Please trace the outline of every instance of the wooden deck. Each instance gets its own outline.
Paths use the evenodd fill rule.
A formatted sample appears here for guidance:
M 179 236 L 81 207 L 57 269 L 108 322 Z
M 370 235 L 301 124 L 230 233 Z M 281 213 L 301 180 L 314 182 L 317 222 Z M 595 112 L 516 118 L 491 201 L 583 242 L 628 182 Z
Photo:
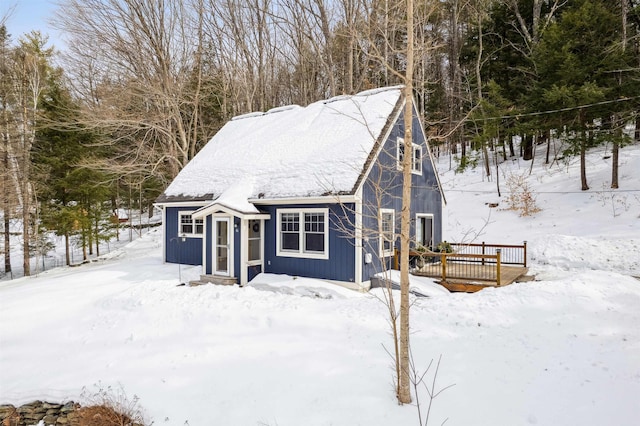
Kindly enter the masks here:
M 488 280 L 478 279 L 478 277 L 490 275 L 496 267 L 495 265 L 475 265 L 471 270 L 466 263 L 449 262 L 446 267 L 447 271 L 446 273 L 447 277 L 445 281 L 440 280 L 440 284 L 452 292 L 476 292 L 488 287 L 499 287 L 509 285 L 515 282 L 526 281 L 531 281 L 533 277 L 527 276 L 528 268 L 520 266 L 501 266 L 500 279 L 499 283 L 495 280 Z M 442 278 L 442 267 L 441 263 L 434 263 L 425 265 L 419 269 L 412 272 L 414 275 L 438 278 Z
M 454 292 L 475 292 L 488 287 L 498 287 L 505 286 L 517 281 L 530 281 L 534 278 L 527 276 L 527 244 L 525 240 L 522 245 L 475 243 L 466 244 L 454 243 L 446 243 L 449 249 L 448 251 L 433 252 L 428 250 L 414 251 L 409 251 L 409 262 L 415 275 L 438 278 L 441 285 Z M 399 253 L 396 249 L 394 260 L 394 269 L 399 269 Z

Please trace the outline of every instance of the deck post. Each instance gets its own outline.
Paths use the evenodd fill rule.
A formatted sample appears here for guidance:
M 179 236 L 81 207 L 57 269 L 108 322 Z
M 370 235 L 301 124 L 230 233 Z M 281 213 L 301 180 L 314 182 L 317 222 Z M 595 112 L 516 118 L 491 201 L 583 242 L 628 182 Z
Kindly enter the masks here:
M 393 267 L 394 270 L 399 270 L 399 261 L 398 256 L 399 258 L 399 252 L 397 248 L 394 248 L 394 252 Z
M 447 257 L 445 253 L 441 254 L 442 273 L 442 282 L 446 282 L 446 264 L 447 262 L 446 257 Z
M 497 267 L 496 272 L 497 282 L 497 286 L 501 286 L 501 249 L 497 249 L 496 252 L 496 257 Z
M 485 257 L 484 259 L 485 251 L 485 243 L 483 240 L 482 245 L 482 264 L 484 267 L 485 263 Z
M 523 264 L 526 269 L 527 265 L 527 243 L 526 239 L 523 243 L 524 249 L 524 255 Z

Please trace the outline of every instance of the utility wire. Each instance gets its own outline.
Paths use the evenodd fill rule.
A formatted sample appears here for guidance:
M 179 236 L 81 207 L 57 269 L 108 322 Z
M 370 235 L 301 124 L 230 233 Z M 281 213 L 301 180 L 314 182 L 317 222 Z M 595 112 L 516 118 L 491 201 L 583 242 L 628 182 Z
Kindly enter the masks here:
M 617 193 L 626 192 L 631 193 L 636 192 L 640 192 L 640 189 L 610 189 L 608 190 L 597 190 L 575 191 L 530 191 L 536 194 L 583 194 L 606 193 Z M 475 193 L 482 193 L 493 194 L 497 192 L 496 190 L 478 190 L 448 189 L 444 189 L 448 192 Z M 525 191 L 514 191 L 517 193 Z
M 497 120 L 508 119 L 518 119 L 522 117 L 536 116 L 576 110 L 597 106 L 629 101 L 640 99 L 640 96 L 633 96 L 635 97 L 623 98 L 612 100 L 604 101 L 588 104 L 571 107 L 562 108 L 558 109 L 535 112 L 525 113 L 521 113 L 513 115 L 508 115 L 492 117 L 484 117 L 476 119 L 468 118 L 467 121 Z

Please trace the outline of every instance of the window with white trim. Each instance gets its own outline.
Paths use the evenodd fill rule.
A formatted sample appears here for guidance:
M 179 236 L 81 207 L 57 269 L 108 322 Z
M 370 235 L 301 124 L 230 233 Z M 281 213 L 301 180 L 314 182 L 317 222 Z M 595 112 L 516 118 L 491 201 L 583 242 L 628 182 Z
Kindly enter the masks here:
M 380 222 L 380 228 L 381 232 L 379 244 L 381 257 L 388 257 L 394 255 L 395 227 L 395 211 L 392 209 L 381 209 L 379 218 Z
M 433 241 L 434 231 L 433 227 L 434 221 L 434 215 L 429 213 L 417 213 L 416 216 L 416 223 L 415 227 L 416 235 L 416 245 L 418 248 L 421 247 L 428 249 L 433 249 Z
M 204 230 L 204 226 L 203 219 L 194 219 L 191 214 L 193 212 L 179 212 L 178 231 L 178 235 L 201 237 Z
M 411 173 L 421 175 L 422 173 L 422 146 L 418 144 L 412 143 L 412 152 Z M 402 165 L 404 158 L 404 153 L 405 147 L 403 138 L 397 138 L 397 164 L 398 170 L 402 170 Z
M 315 258 L 322 259 L 328 259 L 328 244 L 329 240 L 328 217 L 328 209 L 277 209 L 277 255 L 287 257 Z
M 258 262 L 262 259 L 261 246 L 261 221 L 252 219 L 248 221 L 248 262 Z

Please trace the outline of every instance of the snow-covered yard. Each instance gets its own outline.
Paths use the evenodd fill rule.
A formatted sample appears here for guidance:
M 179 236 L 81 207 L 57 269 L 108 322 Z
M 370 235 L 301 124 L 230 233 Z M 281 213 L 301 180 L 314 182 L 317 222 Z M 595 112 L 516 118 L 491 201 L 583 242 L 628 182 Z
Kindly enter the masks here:
M 84 387 L 122 386 L 128 395 L 137 395 L 154 425 L 417 425 L 416 407 L 396 405 L 393 388 L 390 329 L 378 289 L 364 295 L 317 281 L 284 276 L 262 275 L 247 288 L 214 286 L 178 287 L 178 265 L 161 263 L 160 230 L 156 229 L 99 261 L 76 268 L 56 268 L 36 277 L 0 282 L 0 403 L 20 404 L 36 399 L 77 401 Z M 609 168 L 600 151 L 589 156 L 592 163 L 591 187 L 602 192 L 580 193 L 574 165 L 535 169 L 530 181 L 543 211 L 532 217 L 519 217 L 513 212 L 484 205 L 499 200 L 478 169 L 459 175 L 447 170 L 448 160 L 442 159 L 440 166 L 448 203 L 444 213 L 446 238 L 507 243 L 529 241 L 529 264 L 538 281 L 468 294 L 433 293 L 430 298 L 416 298 L 412 310 L 412 349 L 417 369 L 423 371 L 432 359 L 442 358 L 436 387 L 452 386 L 435 399 L 429 424 L 466 425 L 636 425 L 640 416 L 640 281 L 632 276 L 640 276 L 640 192 L 604 191 Z M 640 149 L 631 146 L 622 150 L 621 188 L 640 190 Z M 198 276 L 199 268 L 182 266 L 182 279 Z M 529 164 L 513 162 L 511 167 L 524 173 Z M 426 410 L 426 392 L 421 392 L 422 410 Z

